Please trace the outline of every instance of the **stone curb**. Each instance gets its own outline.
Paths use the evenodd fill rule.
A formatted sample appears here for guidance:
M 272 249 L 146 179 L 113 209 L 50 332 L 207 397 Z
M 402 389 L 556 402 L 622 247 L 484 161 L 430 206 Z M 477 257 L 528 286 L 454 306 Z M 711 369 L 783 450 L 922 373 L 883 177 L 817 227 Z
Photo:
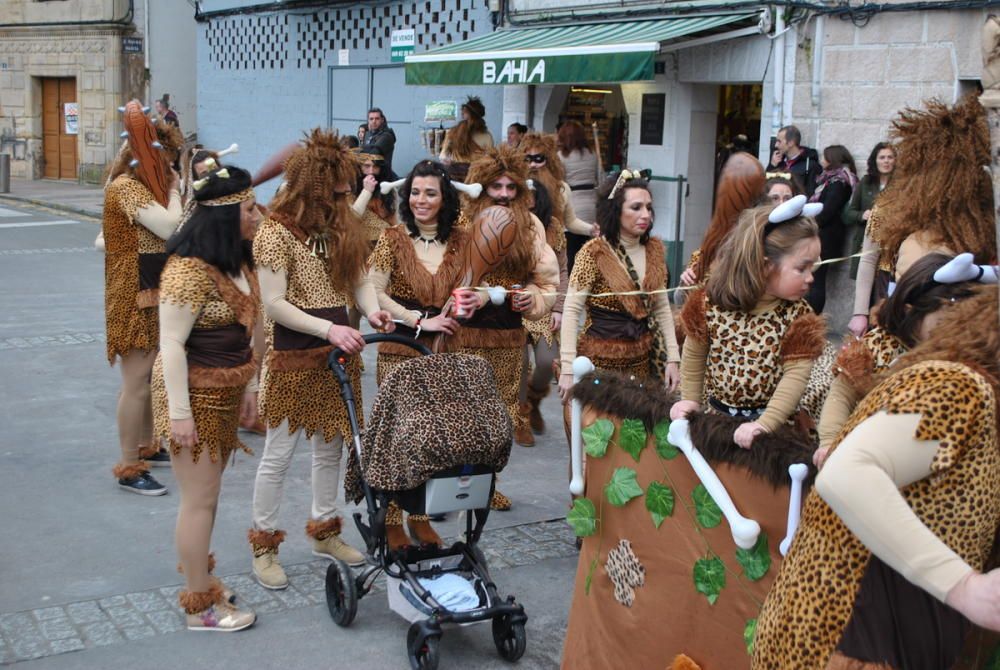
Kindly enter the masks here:
M 28 197 L 9 194 L 0 194 L 0 202 L 7 202 L 13 204 L 28 204 L 96 219 L 101 219 L 103 214 L 99 211 L 91 210 L 57 202 L 45 201 L 35 198 Z

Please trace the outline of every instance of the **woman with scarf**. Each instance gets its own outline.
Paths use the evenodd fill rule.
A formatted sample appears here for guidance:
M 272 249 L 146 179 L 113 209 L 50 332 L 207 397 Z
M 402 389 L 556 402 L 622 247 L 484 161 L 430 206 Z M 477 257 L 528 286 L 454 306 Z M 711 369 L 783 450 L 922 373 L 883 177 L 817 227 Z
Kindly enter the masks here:
M 810 198 L 810 202 L 823 203 L 823 212 L 815 217 L 818 225 L 821 244 L 821 259 L 825 261 L 842 255 L 844 250 L 845 232 L 842 220 L 842 212 L 849 201 L 858 182 L 854 160 L 847 148 L 841 145 L 830 145 L 824 149 L 820 160 L 823 170 L 817 181 L 816 189 Z M 816 314 L 822 313 L 826 299 L 826 282 L 828 269 L 828 265 L 821 265 L 814 270 L 813 276 L 814 280 L 807 299 Z

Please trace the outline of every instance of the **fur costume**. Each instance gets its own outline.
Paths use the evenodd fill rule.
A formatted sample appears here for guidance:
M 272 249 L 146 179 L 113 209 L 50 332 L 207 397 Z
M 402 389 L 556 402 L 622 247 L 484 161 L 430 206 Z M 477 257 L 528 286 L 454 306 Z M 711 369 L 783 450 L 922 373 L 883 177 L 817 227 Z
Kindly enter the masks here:
M 938 101 L 929 101 L 924 110 L 905 109 L 893 123 L 892 136 L 899 141 L 897 158 L 891 186 L 878 199 L 878 226 L 870 232 L 880 245 L 883 257 L 894 260 L 900 246 L 907 237 L 916 232 L 930 233 L 930 244 L 943 246 L 956 252 L 965 251 L 973 253 L 977 263 L 994 262 L 997 256 L 991 177 L 985 166 L 990 165 L 990 140 L 985 111 L 976 95 L 969 95 L 951 108 Z

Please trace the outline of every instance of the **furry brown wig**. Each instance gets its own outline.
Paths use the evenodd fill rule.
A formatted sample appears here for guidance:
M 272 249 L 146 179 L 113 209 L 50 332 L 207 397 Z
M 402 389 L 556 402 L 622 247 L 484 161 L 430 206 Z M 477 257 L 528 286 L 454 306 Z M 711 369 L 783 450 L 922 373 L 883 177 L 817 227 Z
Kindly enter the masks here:
M 564 227 L 567 222 L 564 221 L 565 201 L 562 189 L 562 183 L 565 179 L 565 170 L 559 154 L 555 135 L 532 132 L 525 135 L 518 147 L 525 154 L 543 154 L 547 158 L 544 166 L 535 170 L 529 169 L 530 178 L 539 181 L 546 189 L 552 204 L 552 218 L 557 220 L 559 225 Z M 550 222 L 543 221 L 547 229 Z
M 998 286 L 979 286 L 973 296 L 958 302 L 948 310 L 946 319 L 939 323 L 928 338 L 898 360 L 891 368 L 892 373 L 919 362 L 927 360 L 941 360 L 963 363 L 987 375 L 991 384 L 996 388 L 1000 375 L 1000 331 L 997 327 L 998 315 Z
M 699 263 L 694 269 L 697 282 L 701 282 L 709 271 L 722 244 L 736 225 L 741 212 L 754 206 L 764 192 L 765 172 L 759 161 L 749 153 L 737 152 L 728 159 L 721 173 L 717 190 L 713 215 L 700 247 L 701 253 Z
M 327 260 L 333 285 L 338 291 L 350 293 L 363 273 L 370 247 L 360 220 L 348 203 L 347 193 L 353 190 L 358 173 L 356 156 L 342 146 L 336 133 L 316 128 L 311 131 L 285 162 L 285 185 L 270 204 L 272 217 L 281 222 L 303 240 L 313 236 L 327 237 L 329 250 Z
M 924 110 L 905 109 L 893 124 L 892 135 L 899 140 L 897 161 L 892 184 L 879 198 L 879 214 L 878 237 L 883 253 L 894 259 L 902 242 L 911 234 L 922 231 L 930 234 L 932 243 L 942 245 L 955 252 L 972 252 L 978 264 L 996 260 L 996 241 L 991 178 L 985 167 L 990 164 L 990 140 L 985 111 L 976 95 L 969 95 L 951 108 L 938 101 L 929 101 Z
M 502 177 L 509 177 L 516 187 L 516 195 L 508 204 L 517 226 L 518 235 L 506 257 L 500 267 L 511 271 L 517 276 L 529 276 L 536 261 L 534 249 L 534 225 L 530 213 L 527 183 L 528 172 L 523 153 L 517 149 L 506 145 L 501 145 L 492 148 L 470 165 L 466 183 L 480 183 L 483 187 L 483 194 L 475 200 L 466 200 L 465 213 L 474 226 L 479 214 L 496 203 L 486 194 L 489 186 Z

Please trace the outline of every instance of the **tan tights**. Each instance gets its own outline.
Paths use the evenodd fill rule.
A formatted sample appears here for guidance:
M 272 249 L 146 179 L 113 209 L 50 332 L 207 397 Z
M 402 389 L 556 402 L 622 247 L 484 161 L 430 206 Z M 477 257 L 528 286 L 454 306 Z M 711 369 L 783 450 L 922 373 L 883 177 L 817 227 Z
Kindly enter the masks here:
M 180 503 L 176 525 L 175 538 L 179 560 L 186 580 L 187 589 L 191 592 L 208 592 L 211 585 L 208 566 L 210 542 L 216 514 L 225 462 L 221 459 L 213 463 L 206 448 L 197 463 L 193 462 L 190 452 L 185 450 L 171 458 L 171 466 L 174 472 L 180 492 Z
M 521 384 L 519 390 L 518 398 L 521 403 L 526 402 L 529 387 L 540 395 L 549 389 L 553 376 L 553 365 L 559 354 L 558 344 L 550 344 L 541 336 L 536 344 L 532 344 L 530 338 L 524 349 L 522 365 Z M 533 349 L 535 365 L 532 371 L 530 367 L 529 349 Z
M 153 430 L 150 378 L 157 351 L 132 350 L 120 358 L 122 385 L 118 400 L 117 415 L 122 465 L 132 465 L 138 462 L 140 445 L 150 443 Z

